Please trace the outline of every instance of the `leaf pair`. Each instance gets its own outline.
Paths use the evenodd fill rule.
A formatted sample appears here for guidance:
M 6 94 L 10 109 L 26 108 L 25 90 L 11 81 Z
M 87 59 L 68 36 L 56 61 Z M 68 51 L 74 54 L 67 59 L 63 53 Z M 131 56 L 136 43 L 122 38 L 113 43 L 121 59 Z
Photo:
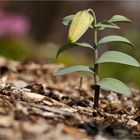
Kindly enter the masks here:
M 101 87 L 101 88 L 113 91 L 118 93 L 123 94 L 129 97 L 131 96 L 131 93 L 126 85 L 120 81 L 116 79 L 112 78 L 105 78 L 103 79 L 97 83 L 95 83 Z M 95 73 L 93 68 L 87 66 L 79 65 L 77 66 L 73 66 L 66 68 L 63 69 L 59 71 L 54 74 L 56 76 L 70 73 L 80 71 L 89 72 L 93 74 L 94 73 Z
M 107 51 L 109 52 L 105 52 L 98 58 L 100 59 L 96 60 L 95 64 L 107 63 L 111 62 L 112 63 L 118 63 L 132 66 L 139 67 L 140 67 L 140 65 L 137 60 L 130 56 L 124 53 L 116 51 Z M 62 69 L 63 70 L 60 70 L 54 74 L 55 76 L 67 74 L 72 72 L 81 71 L 87 71 L 85 72 L 95 73 L 94 70 L 95 69 L 87 66 L 79 65 L 81 66 L 74 66 Z
M 110 35 L 110 36 L 103 37 L 103 38 L 99 40 L 97 45 L 100 45 L 105 43 L 114 42 L 119 42 L 127 44 L 133 47 L 134 48 L 133 44 L 127 39 L 121 36 L 114 35 Z M 93 49 L 93 50 L 97 48 L 97 46 L 90 45 L 89 43 L 83 42 L 81 43 L 68 43 L 62 46 L 58 51 L 56 57 L 57 57 L 63 52 L 67 50 L 72 48 L 81 47 Z
M 119 29 L 121 28 L 113 22 L 126 22 L 130 23 L 131 21 L 131 20 L 123 16 L 119 15 L 116 15 L 114 16 L 110 19 L 108 20 L 104 20 L 103 22 L 99 22 L 96 26 L 96 27 L 98 30 L 102 30 L 106 28 Z
M 106 28 L 119 29 L 121 28 L 117 25 L 113 23 L 116 22 L 126 22 L 130 23 L 132 21 L 124 16 L 120 15 L 116 15 L 114 16 L 110 19 L 108 20 L 104 20 L 103 22 L 99 22 L 96 26 L 96 27 L 89 26 L 92 28 L 96 28 L 100 30 L 102 30 Z M 70 25 L 72 20 L 74 16 L 75 15 L 70 15 L 65 17 L 64 17 L 62 22 L 65 26 L 69 26 Z
M 62 46 L 57 52 L 56 58 L 57 57 L 63 52 L 69 49 L 78 47 L 89 48 L 94 50 L 96 47 L 97 46 L 93 46 L 88 43 L 84 42 L 80 43 L 68 43 Z

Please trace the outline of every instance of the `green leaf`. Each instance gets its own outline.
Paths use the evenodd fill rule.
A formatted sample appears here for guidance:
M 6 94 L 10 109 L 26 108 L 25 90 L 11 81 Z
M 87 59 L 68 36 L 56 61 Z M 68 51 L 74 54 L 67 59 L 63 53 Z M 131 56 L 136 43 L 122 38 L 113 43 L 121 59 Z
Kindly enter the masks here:
M 88 48 L 95 49 L 96 47 L 89 44 L 89 43 L 84 42 L 82 43 L 68 43 L 62 46 L 58 51 L 56 57 L 57 57 L 63 52 L 69 49 L 76 47 L 83 47 Z
M 115 51 L 107 51 L 109 52 L 104 52 L 95 63 L 97 64 L 102 63 L 111 62 L 124 64 L 133 66 L 140 67 L 140 65 L 137 60 L 136 60 L 132 57 L 127 54 L 121 52 Z
M 73 66 L 64 68 L 53 74 L 55 76 L 64 75 L 70 73 L 81 71 L 93 73 L 95 73 L 93 68 L 88 66 L 80 65 L 76 65 L 78 66 Z
M 90 45 L 90 44 L 86 42 L 78 43 L 79 42 L 75 43 L 77 45 L 81 47 L 85 47 L 93 49 L 96 49 L 96 46 Z
M 122 82 L 116 79 L 112 78 L 105 78 L 103 79 L 96 84 L 99 85 L 101 88 L 113 91 L 117 93 L 119 93 L 129 97 L 131 96 L 131 93 L 128 87 Z
M 104 21 L 97 24 L 96 27 L 97 28 L 99 29 L 97 30 L 102 30 L 106 28 L 120 29 L 120 27 L 113 23 L 105 20 Z
M 98 45 L 110 42 L 121 42 L 129 45 L 133 47 L 134 48 L 133 44 L 127 39 L 121 36 L 115 35 L 108 35 L 110 36 L 103 37 L 103 38 L 99 40 Z
M 71 22 L 73 18 L 74 15 L 70 15 L 65 17 L 64 17 L 62 21 L 62 23 L 66 26 L 68 26 Z
M 120 15 L 115 15 L 110 19 L 108 20 L 111 22 L 130 22 L 128 23 L 133 22 L 131 20 L 124 16 Z

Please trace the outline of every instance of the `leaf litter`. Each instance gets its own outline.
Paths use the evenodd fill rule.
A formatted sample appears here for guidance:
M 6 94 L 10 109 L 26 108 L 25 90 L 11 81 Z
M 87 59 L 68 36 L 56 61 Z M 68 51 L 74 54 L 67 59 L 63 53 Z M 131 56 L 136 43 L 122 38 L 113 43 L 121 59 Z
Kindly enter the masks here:
M 56 77 L 52 76 L 52 73 L 57 71 L 59 69 L 64 67 L 63 63 L 59 65 L 51 64 L 47 64 L 39 63 L 31 61 L 19 62 L 8 60 L 4 58 L 0 58 L 0 118 L 0 139 L 28 139 L 67 140 L 93 140 L 93 139 L 97 140 L 120 139 L 140 139 L 140 91 L 134 88 L 131 89 L 133 95 L 132 99 L 121 95 L 118 95 L 108 91 L 102 90 L 100 96 L 100 103 L 98 109 L 93 109 L 93 104 L 94 94 L 90 86 L 92 85 L 93 81 L 91 77 L 82 75 L 82 79 L 80 74 L 70 74 L 66 76 Z

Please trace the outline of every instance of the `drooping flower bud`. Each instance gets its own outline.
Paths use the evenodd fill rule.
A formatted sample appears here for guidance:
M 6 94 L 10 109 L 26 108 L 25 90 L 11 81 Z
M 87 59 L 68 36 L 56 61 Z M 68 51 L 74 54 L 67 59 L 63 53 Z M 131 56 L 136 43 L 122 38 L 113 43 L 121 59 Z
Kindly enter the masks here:
M 73 43 L 77 41 L 87 30 L 93 21 L 94 20 L 93 16 L 89 13 L 89 10 L 85 10 L 77 12 L 74 16 L 69 30 L 68 37 L 69 42 Z

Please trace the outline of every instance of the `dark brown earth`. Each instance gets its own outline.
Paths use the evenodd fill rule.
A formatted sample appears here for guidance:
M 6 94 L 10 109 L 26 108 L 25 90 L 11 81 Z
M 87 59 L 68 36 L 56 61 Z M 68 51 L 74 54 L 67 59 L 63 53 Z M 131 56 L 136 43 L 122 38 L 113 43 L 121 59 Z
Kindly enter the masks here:
M 64 66 L 63 65 L 43 64 L 32 62 L 27 61 L 22 63 L 8 60 L 0 58 L 0 127 L 0 140 L 9 139 L 16 139 L 61 140 L 94 140 L 121 139 L 140 139 L 140 91 L 136 89 L 132 88 L 131 89 L 133 96 L 132 98 L 128 98 L 118 94 L 111 92 L 102 90 L 100 96 L 100 103 L 98 109 L 93 109 L 93 102 L 94 94 L 91 88 L 93 81 L 90 77 L 86 75 L 82 75 L 82 79 L 80 74 L 70 74 L 65 76 L 55 77 L 51 74 Z

